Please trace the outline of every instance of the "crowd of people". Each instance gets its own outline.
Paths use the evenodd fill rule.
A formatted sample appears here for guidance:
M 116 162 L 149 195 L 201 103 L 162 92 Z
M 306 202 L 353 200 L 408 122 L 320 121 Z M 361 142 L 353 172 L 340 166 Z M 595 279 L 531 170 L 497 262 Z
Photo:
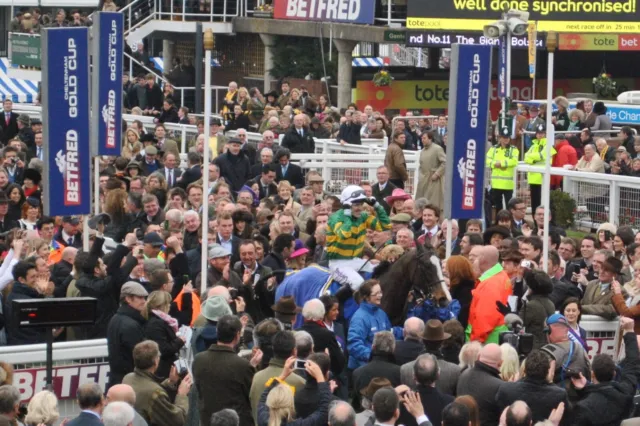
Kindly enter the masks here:
M 498 143 L 487 153 L 495 211 L 484 220 L 450 221 L 442 217 L 447 118 L 398 120 L 390 130 L 388 119 L 370 107 L 335 110 L 323 99 L 283 81 L 280 92 L 261 95 L 258 89 L 245 90 L 232 83 L 220 111 L 224 120 L 213 119 L 207 136 L 202 122 L 197 137 L 187 141 L 187 167 L 180 167 L 180 142 L 173 139 L 163 123 L 192 121 L 186 110 L 175 111 L 170 93 L 159 88 L 152 77 L 131 87 L 128 98 L 135 113 L 157 116 L 153 133 L 138 120 L 125 130 L 121 156 L 102 160 L 99 180 L 101 214 L 90 220 L 90 249 L 82 250 L 83 217 L 44 217 L 40 189 L 43 153 L 41 122 L 13 112 L 12 101 L 5 101 L 0 116 L 3 166 L 0 170 L 0 288 L 1 292 L 0 343 L 10 345 L 43 344 L 46 330 L 21 327 L 12 314 L 14 300 L 66 297 L 93 297 L 99 300 L 95 325 L 54 329 L 56 341 L 107 338 L 110 373 L 105 396 L 99 385 L 81 384 L 76 395 L 82 411 L 74 424 L 153 425 L 404 425 L 616 425 L 636 415 L 633 400 L 640 375 L 637 334 L 640 329 L 640 236 L 630 227 L 604 223 L 593 233 L 576 239 L 551 220 L 549 263 L 542 264 L 544 207 L 534 203 L 529 221 L 526 202 L 513 196 L 513 187 L 501 186 L 520 154 L 508 128 L 499 129 Z M 329 137 L 343 144 L 358 144 L 362 138 L 390 137 L 384 165 L 377 168 L 376 179 L 347 186 L 338 194 L 328 192 L 322 174 L 291 162 L 291 153 L 315 153 L 315 140 Z M 0 424 L 53 425 L 59 418 L 55 395 L 47 391 L 35 394 L 23 411 L 10 364 L 0 364 Z M 623 358 L 591 353 L 580 321 L 583 314 L 619 321 Z M 403 190 L 408 174 L 403 155 L 406 149 L 420 150 L 419 184 L 414 195 Z M 264 139 L 256 145 L 248 141 L 247 131 L 260 130 Z M 542 139 L 534 139 L 523 159 L 530 159 Z M 206 277 L 201 276 L 203 240 L 207 251 Z M 504 335 L 522 330 L 518 344 Z M 209 221 L 203 235 L 202 216 L 206 205 Z M 203 164 L 204 149 L 210 149 L 211 164 Z M 398 264 L 409 287 L 397 281 Z M 203 187 L 202 173 L 208 173 L 209 187 Z M 447 247 L 447 227 L 451 227 L 451 247 Z

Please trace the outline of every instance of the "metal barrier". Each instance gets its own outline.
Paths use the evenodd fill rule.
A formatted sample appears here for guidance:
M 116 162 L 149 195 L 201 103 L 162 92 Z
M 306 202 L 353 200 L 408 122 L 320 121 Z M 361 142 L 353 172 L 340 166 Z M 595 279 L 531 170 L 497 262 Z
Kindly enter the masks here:
M 551 167 L 551 176 L 563 176 L 563 191 L 571 195 L 577 204 L 576 217 L 576 224 L 588 228 L 596 228 L 602 223 L 609 222 L 619 226 L 628 225 L 635 227 L 640 227 L 640 178 L 636 177 L 577 171 L 561 168 Z M 526 172 L 533 172 L 544 173 L 544 167 L 536 167 L 521 163 L 516 168 L 515 178 L 516 190 L 516 196 L 525 200 L 526 204 L 530 204 L 529 190 L 526 176 Z

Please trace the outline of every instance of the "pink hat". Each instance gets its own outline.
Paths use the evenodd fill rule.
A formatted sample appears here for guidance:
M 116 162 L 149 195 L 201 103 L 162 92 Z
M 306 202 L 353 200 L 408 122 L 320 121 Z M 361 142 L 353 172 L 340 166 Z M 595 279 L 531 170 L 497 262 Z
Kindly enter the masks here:
M 289 259 L 294 259 L 308 254 L 311 251 L 307 248 L 301 248 L 299 249 L 294 251 L 289 257 Z
M 388 205 L 392 205 L 396 200 L 403 200 L 401 201 L 407 200 L 413 198 L 402 189 L 398 188 L 397 188 L 393 190 L 392 195 L 385 197 L 385 201 Z

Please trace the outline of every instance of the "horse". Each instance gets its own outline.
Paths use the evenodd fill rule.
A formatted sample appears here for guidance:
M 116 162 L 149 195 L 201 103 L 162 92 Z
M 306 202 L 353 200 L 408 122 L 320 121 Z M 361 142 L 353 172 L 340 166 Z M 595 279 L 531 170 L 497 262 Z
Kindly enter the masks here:
M 451 296 L 444 282 L 439 259 L 430 248 L 417 244 L 415 248 L 404 254 L 392 264 L 384 262 L 377 267 L 372 276 L 379 281 L 383 293 L 381 304 L 382 309 L 387 313 L 392 325 L 402 326 L 411 302 L 419 299 L 431 301 L 435 307 L 451 302 Z

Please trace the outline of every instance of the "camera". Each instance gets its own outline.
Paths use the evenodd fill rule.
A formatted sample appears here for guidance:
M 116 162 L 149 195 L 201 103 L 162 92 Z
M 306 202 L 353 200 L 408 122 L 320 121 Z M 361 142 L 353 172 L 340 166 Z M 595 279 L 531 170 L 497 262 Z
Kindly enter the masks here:
M 175 366 L 177 371 L 180 378 L 180 379 L 184 379 L 187 376 L 188 372 L 187 364 L 185 360 L 180 358 L 174 362 L 174 366 Z
M 294 369 L 298 369 L 305 370 L 306 360 L 302 359 L 296 359 L 294 363 Z
M 505 323 L 509 328 L 510 331 L 500 333 L 499 338 L 499 345 L 506 343 L 515 348 L 520 358 L 523 359 L 533 350 L 533 342 L 534 344 L 533 334 L 525 332 L 523 326 L 522 319 L 518 316 L 514 314 L 509 314 L 505 316 Z
M 523 268 L 527 269 L 531 269 L 532 265 L 530 260 L 522 260 L 520 266 Z

